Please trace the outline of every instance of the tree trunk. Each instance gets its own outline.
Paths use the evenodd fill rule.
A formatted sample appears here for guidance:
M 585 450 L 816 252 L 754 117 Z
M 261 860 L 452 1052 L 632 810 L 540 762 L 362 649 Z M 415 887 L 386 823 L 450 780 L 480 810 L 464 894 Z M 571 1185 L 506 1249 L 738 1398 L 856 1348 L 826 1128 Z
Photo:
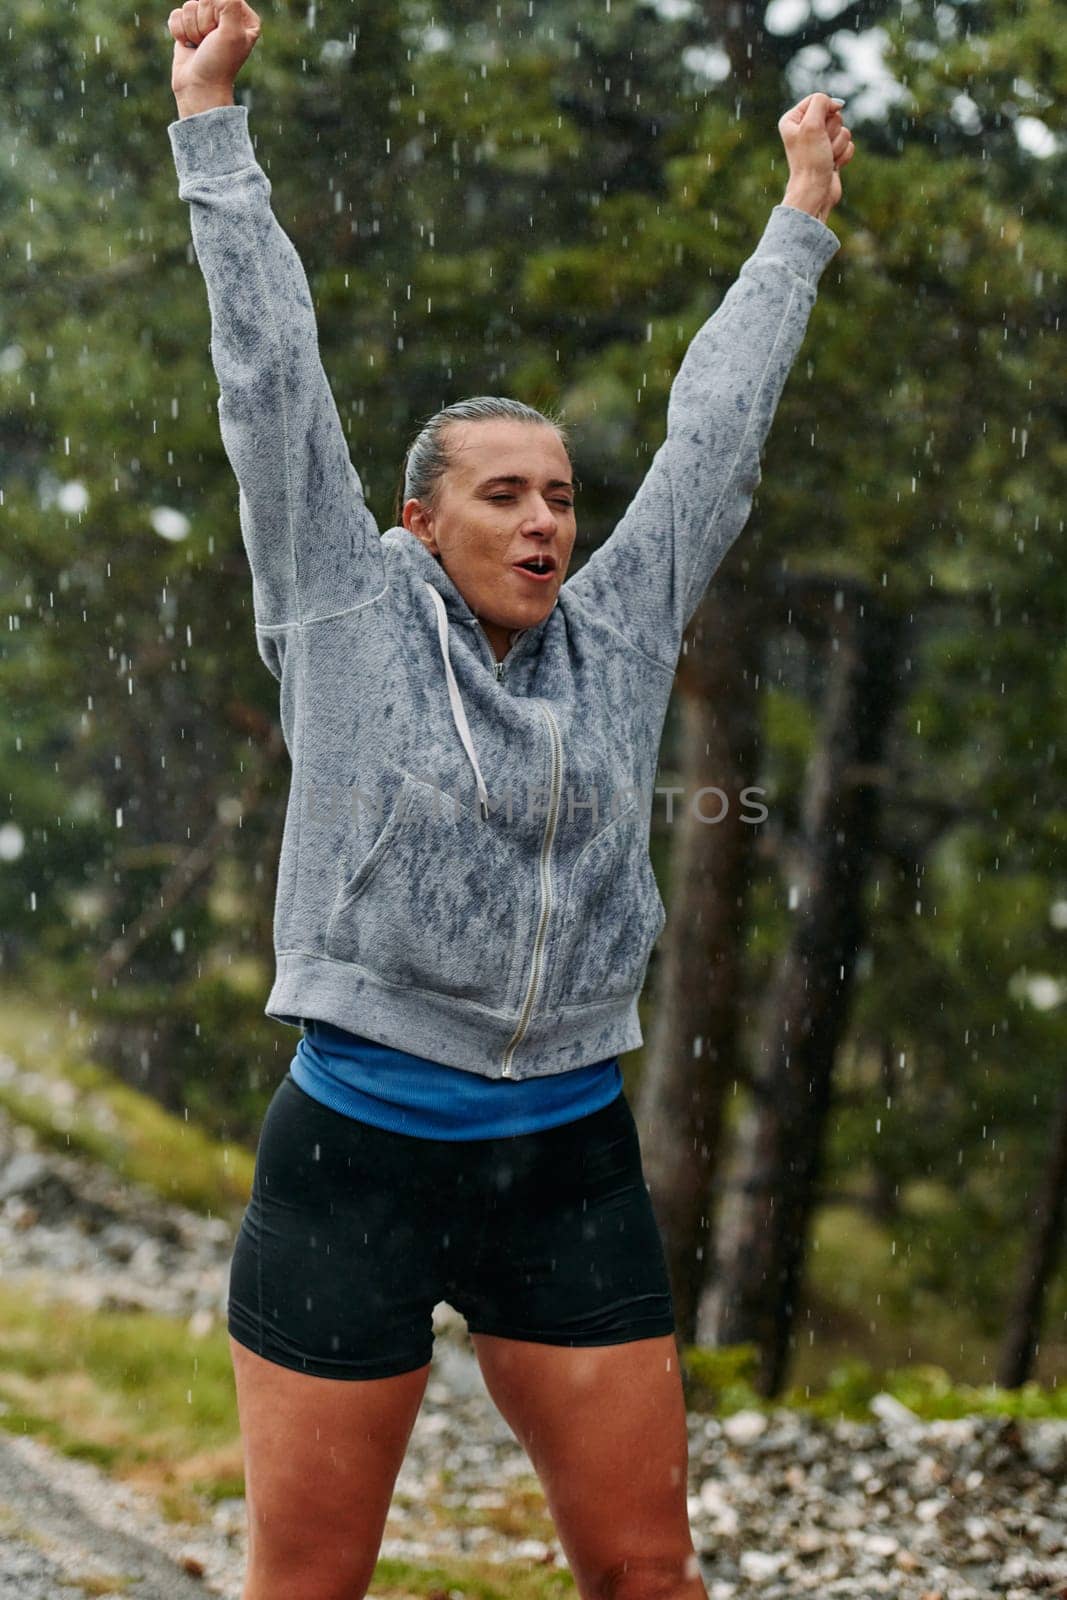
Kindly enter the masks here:
M 879 792 L 870 779 L 881 755 L 899 691 L 897 668 L 904 630 L 869 593 L 847 612 L 832 643 L 821 743 L 807 770 L 798 857 L 790 872 L 795 918 L 793 931 L 762 1012 L 759 1057 L 751 1077 L 752 1097 L 738 1138 L 738 1183 L 731 1186 L 721 1237 L 719 1277 L 711 1292 L 708 1318 L 716 1344 L 755 1343 L 762 1359 L 757 1385 L 766 1398 L 781 1392 L 810 1220 L 815 1201 L 835 1053 L 847 1021 L 853 969 L 864 934 L 864 887 L 875 839 Z
M 757 780 L 758 723 L 755 666 L 759 652 L 752 612 L 742 596 L 721 582 L 709 591 L 696 614 L 676 681 L 681 711 L 679 794 L 674 794 L 668 918 L 657 974 L 654 1014 L 636 1108 L 647 1180 L 668 1260 L 680 1344 L 693 1342 L 711 1227 L 711 1183 L 717 1167 L 725 1097 L 734 1074 L 744 895 L 759 798 L 744 803 L 740 792 Z
M 1016 1287 L 1005 1339 L 1000 1355 L 997 1377 L 998 1384 L 1006 1388 L 1019 1388 L 1031 1375 L 1036 1354 L 1044 1300 L 1062 1248 L 1064 1211 L 1067 1207 L 1067 1084 L 1065 1080 L 1054 1121 L 1049 1157 L 1035 1207 L 1029 1245 Z

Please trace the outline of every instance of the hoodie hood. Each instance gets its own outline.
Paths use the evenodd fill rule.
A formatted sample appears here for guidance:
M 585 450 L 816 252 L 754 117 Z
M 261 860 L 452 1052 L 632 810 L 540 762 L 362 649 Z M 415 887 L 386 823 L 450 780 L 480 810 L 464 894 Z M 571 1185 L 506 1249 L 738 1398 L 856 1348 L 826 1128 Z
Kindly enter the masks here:
M 400 536 L 406 548 L 415 545 L 417 570 L 430 594 L 437 618 L 437 639 L 452 715 L 457 732 L 474 774 L 481 817 L 487 821 L 489 816 L 489 799 L 468 719 L 451 660 L 449 648 L 449 623 L 477 628 L 481 631 L 491 654 L 491 647 L 478 618 L 438 558 L 433 555 L 412 531 L 401 525 L 384 536 L 387 541 L 394 533 Z M 548 625 L 552 612 L 531 628 L 513 631 L 510 638 L 509 656 L 522 640 L 535 641 Z

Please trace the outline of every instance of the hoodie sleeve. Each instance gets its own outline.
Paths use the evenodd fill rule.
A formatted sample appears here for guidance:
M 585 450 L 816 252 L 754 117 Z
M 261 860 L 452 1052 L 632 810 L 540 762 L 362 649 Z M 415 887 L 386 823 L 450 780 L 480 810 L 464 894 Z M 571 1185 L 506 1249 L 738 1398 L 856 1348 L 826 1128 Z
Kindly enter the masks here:
M 320 357 L 312 298 L 298 253 L 271 211 L 271 183 L 257 162 L 248 130 L 247 106 L 219 106 L 168 125 L 181 199 L 191 202 L 191 231 L 196 256 L 205 281 L 211 317 L 210 353 L 220 389 L 218 407 L 223 445 L 237 480 L 240 528 L 251 567 L 257 646 L 268 669 L 279 679 L 288 628 L 358 607 L 377 597 L 386 588 L 379 530 L 366 503 Z
M 775 205 L 758 244 L 714 313 L 693 336 L 670 389 L 666 434 L 635 496 L 614 531 L 564 586 L 580 604 L 599 615 L 641 652 L 674 670 L 685 630 L 713 574 L 746 523 L 760 478 L 760 454 L 786 381 L 804 337 L 820 274 L 841 243 L 830 227 L 798 208 Z

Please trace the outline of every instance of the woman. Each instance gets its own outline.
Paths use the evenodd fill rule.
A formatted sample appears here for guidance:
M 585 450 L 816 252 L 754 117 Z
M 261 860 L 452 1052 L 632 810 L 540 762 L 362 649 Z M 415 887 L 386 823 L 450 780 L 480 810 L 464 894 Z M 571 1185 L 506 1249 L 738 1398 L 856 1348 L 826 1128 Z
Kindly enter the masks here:
M 368 1590 L 395 1482 L 430 1370 L 433 1306 L 446 1299 L 465 1316 L 489 1392 L 533 1461 L 583 1600 L 705 1597 L 687 1520 L 687 1433 L 669 1286 L 617 1055 L 642 1043 L 636 1001 L 665 915 L 646 849 L 657 753 L 683 632 L 720 560 L 745 523 L 759 476 L 759 452 L 806 327 L 820 273 L 840 244 L 826 223 L 853 147 L 836 104 L 815 93 L 781 118 L 790 182 L 738 280 L 691 343 L 670 391 L 667 438 L 613 536 L 568 580 L 576 530 L 574 477 L 561 425 L 517 401 L 482 396 L 435 413 L 409 449 L 397 525 L 381 536 L 364 499 L 319 357 L 311 297 L 297 254 L 276 220 L 232 85 L 261 28 L 245 0 L 193 0 L 169 15 L 178 116 L 168 131 L 210 304 L 222 437 L 239 485 L 240 526 L 252 568 L 257 648 L 281 686 L 281 719 L 293 769 L 275 902 L 276 977 L 266 1014 L 304 1031 L 291 1068 L 268 1108 L 230 1278 L 229 1327 L 244 1448 L 250 1544 L 244 1600 L 352 1600 Z

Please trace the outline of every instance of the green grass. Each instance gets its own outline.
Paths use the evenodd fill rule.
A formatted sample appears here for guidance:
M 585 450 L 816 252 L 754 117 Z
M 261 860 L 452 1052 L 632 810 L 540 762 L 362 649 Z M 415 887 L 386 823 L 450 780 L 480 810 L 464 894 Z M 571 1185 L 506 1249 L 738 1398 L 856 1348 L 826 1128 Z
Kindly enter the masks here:
M 514 1563 L 493 1564 L 460 1558 L 450 1562 L 448 1566 L 417 1566 L 401 1560 L 379 1559 L 369 1593 L 372 1600 L 411 1600 L 415 1596 L 433 1600 L 521 1600 L 567 1600 L 578 1593 L 570 1571 L 556 1567 Z
M 767 1402 L 750 1384 L 757 1360 L 751 1345 L 709 1349 L 689 1345 L 683 1351 L 684 1379 L 688 1409 L 723 1416 L 745 1409 L 772 1411 L 783 1406 L 826 1420 L 874 1420 L 868 1402 L 881 1391 L 890 1394 L 924 1420 L 947 1419 L 980 1414 L 1067 1420 L 1067 1386 L 1052 1390 L 1031 1382 L 1014 1391 L 992 1385 L 955 1384 L 943 1367 L 931 1364 L 916 1364 L 895 1369 L 878 1369 L 865 1359 L 851 1358 L 834 1363 L 819 1390 L 794 1382 L 777 1398 Z
M 53 1083 L 69 1085 L 74 1097 L 69 1104 L 57 1104 L 46 1091 L 30 1094 L 0 1082 L 0 1102 L 16 1120 L 30 1126 L 44 1144 L 61 1151 L 82 1154 L 108 1167 L 119 1177 L 150 1187 L 165 1199 L 204 1214 L 239 1217 L 251 1190 L 254 1155 L 238 1144 L 216 1142 L 194 1124 L 185 1121 L 90 1060 L 87 1048 L 88 1025 L 84 1020 L 71 1027 L 10 988 L 0 990 L 0 1050 L 14 1059 L 22 1070 L 34 1072 Z M 114 1128 L 99 1127 L 93 1115 L 95 1109 L 114 1116 Z
M 116 1476 L 171 1495 L 173 1514 L 199 1520 L 198 1494 L 210 1501 L 224 1493 L 243 1493 L 243 1462 L 227 1333 L 221 1323 L 202 1337 L 193 1336 L 184 1322 L 147 1312 L 94 1312 L 65 1301 L 47 1301 L 28 1283 L 0 1283 L 0 1424 L 10 1433 L 30 1432 L 71 1457 L 92 1460 Z

